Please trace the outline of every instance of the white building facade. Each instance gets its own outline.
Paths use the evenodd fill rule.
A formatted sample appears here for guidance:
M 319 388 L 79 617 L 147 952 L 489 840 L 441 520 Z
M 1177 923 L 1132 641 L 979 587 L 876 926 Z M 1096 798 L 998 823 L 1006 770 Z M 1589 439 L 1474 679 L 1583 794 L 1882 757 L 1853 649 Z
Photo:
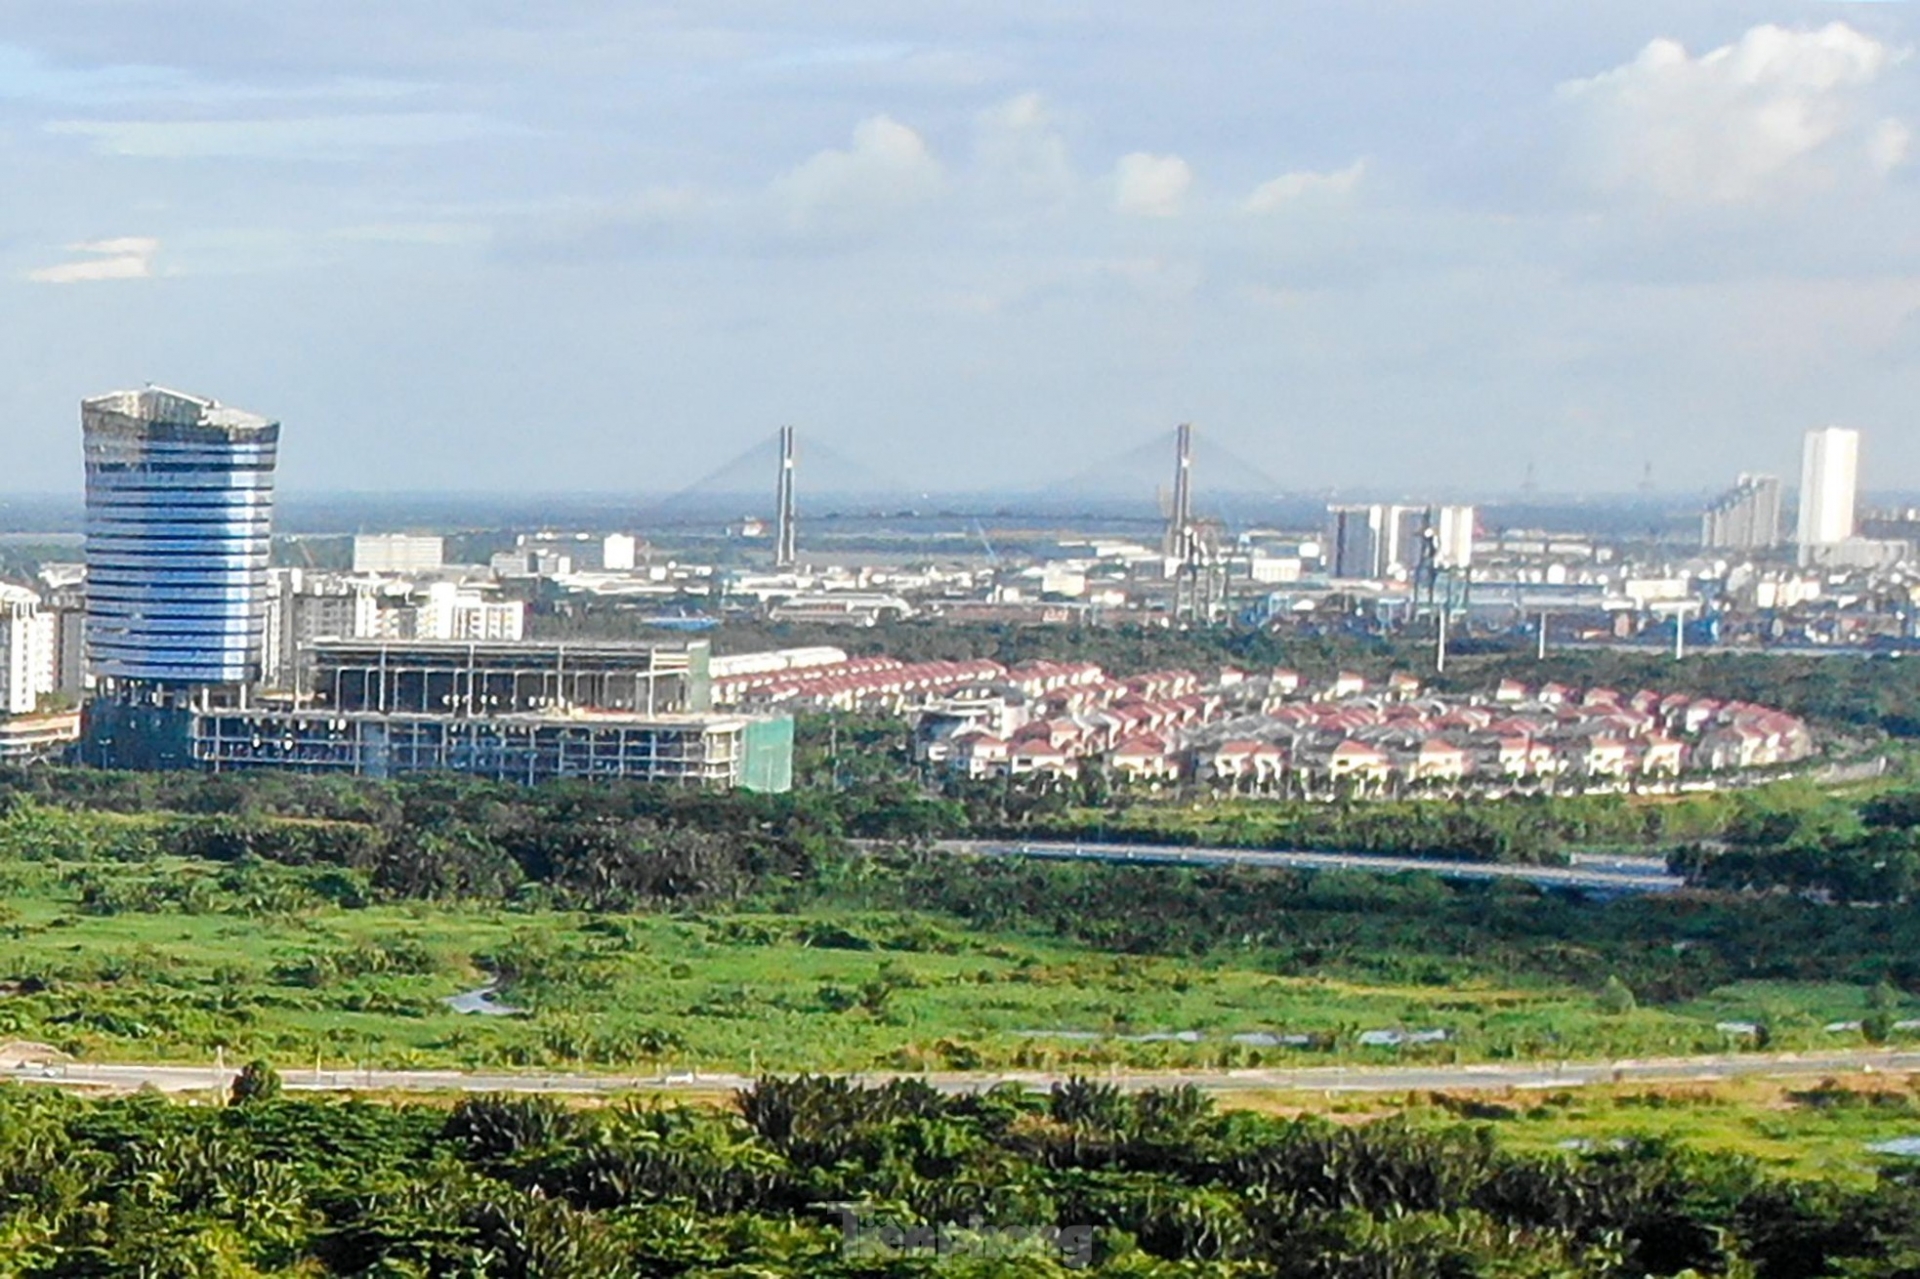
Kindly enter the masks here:
M 431 572 L 441 568 L 444 561 L 444 540 L 440 536 L 386 533 L 356 535 L 353 540 L 352 555 L 352 569 L 354 573 L 403 574 Z
M 40 612 L 40 598 L 35 592 L 18 586 L 0 585 L 0 714 L 14 716 L 34 714 L 43 695 L 53 692 L 56 685 L 56 658 L 57 618 Z
M 1846 541 L 1854 535 L 1859 444 L 1859 432 L 1841 427 L 1825 427 L 1808 432 L 1804 441 L 1797 538 L 1800 547 L 1826 546 Z

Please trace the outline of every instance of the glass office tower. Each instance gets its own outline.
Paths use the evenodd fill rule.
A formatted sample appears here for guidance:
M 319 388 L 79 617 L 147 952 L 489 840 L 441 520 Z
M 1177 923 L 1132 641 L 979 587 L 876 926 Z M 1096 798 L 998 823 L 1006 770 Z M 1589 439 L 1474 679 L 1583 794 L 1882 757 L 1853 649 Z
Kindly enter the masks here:
M 94 397 L 82 402 L 87 512 L 87 649 L 94 672 L 103 682 L 157 686 L 243 684 L 257 679 L 265 628 L 273 485 L 279 423 L 196 396 L 151 387 Z

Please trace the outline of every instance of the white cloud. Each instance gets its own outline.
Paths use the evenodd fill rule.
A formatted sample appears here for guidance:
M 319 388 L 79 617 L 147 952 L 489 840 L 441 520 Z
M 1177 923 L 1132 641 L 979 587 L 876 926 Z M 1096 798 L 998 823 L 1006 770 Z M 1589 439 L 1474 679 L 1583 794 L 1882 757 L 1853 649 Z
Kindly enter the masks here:
M 975 161 L 980 176 L 999 196 L 1057 206 L 1070 195 L 1075 181 L 1065 141 L 1041 95 L 1028 91 L 982 112 L 978 120 Z
M 1837 21 L 1817 30 L 1791 30 L 1771 24 L 1753 27 L 1736 42 L 1694 57 L 1675 40 L 1654 40 L 1634 61 L 1591 78 L 1563 83 L 1559 95 L 1578 114 L 1573 166 L 1584 182 L 1604 191 L 1634 191 L 1677 202 L 1734 203 L 1831 180 L 1840 166 L 1866 159 L 1881 171 L 1905 156 L 1905 130 L 1897 121 L 1870 122 L 1866 93 L 1904 53 Z
M 383 113 L 280 119 L 195 121 L 56 121 L 45 126 L 50 133 L 90 138 L 96 153 L 113 156 L 162 159 L 230 158 L 352 160 L 379 148 L 432 146 L 471 140 L 501 130 L 478 117 L 462 114 L 421 112 L 417 113 Z
M 1251 213 L 1269 213 L 1306 198 L 1318 195 L 1341 197 L 1348 195 L 1357 187 L 1365 173 L 1366 163 L 1364 159 L 1356 159 L 1352 164 L 1333 172 L 1296 171 L 1283 174 L 1258 186 L 1243 204 L 1244 211 Z
M 1868 140 L 1867 155 L 1869 163 L 1875 172 L 1885 175 L 1906 161 L 1910 151 L 1912 137 L 1910 128 L 1898 119 L 1887 118 L 1878 122 Z
M 1115 172 L 1115 207 L 1119 212 L 1136 216 L 1171 217 L 1180 214 L 1193 177 L 1190 166 L 1177 155 L 1159 156 L 1137 151 L 1121 158 Z
M 30 271 L 27 279 L 37 282 L 56 284 L 146 278 L 152 274 L 152 259 L 160 247 L 158 239 L 142 237 L 121 237 L 96 241 L 75 243 L 66 247 L 70 252 L 87 255 L 79 260 Z
M 947 182 L 942 167 L 917 131 L 883 114 L 863 121 L 855 128 L 850 149 L 824 149 L 775 181 L 773 192 L 793 230 L 802 231 L 847 232 L 869 230 L 941 194 Z

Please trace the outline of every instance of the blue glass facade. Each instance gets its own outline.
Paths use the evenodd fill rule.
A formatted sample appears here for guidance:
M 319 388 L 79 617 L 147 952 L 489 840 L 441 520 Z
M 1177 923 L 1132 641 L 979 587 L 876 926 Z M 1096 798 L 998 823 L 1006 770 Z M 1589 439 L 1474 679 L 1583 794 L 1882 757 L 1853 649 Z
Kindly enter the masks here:
M 93 670 L 101 679 L 169 685 L 242 683 L 257 679 L 265 628 L 274 470 L 280 424 L 204 399 L 155 388 L 99 396 L 82 402 L 87 501 L 87 647 Z

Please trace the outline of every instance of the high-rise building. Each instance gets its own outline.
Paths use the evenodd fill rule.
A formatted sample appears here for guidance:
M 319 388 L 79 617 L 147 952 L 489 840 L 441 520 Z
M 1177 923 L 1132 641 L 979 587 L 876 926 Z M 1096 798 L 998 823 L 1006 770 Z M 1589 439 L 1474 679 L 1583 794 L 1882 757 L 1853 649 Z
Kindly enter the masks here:
M 1782 482 L 1773 475 L 1742 473 L 1733 488 L 1718 496 L 1703 512 L 1701 544 L 1703 548 L 1748 551 L 1771 549 L 1779 545 L 1782 538 Z
M 629 572 L 636 567 L 638 543 L 634 535 L 616 533 L 606 535 L 602 542 L 601 568 L 606 571 Z
M 441 536 L 391 533 L 355 535 L 352 545 L 352 570 L 356 573 L 383 573 L 404 574 L 430 572 L 441 568 L 444 560 L 444 540 Z
M 379 620 L 387 596 L 405 600 L 405 587 L 397 583 L 389 585 L 377 579 L 295 568 L 271 569 L 269 580 L 269 606 L 262 676 L 263 684 L 284 691 L 304 691 L 301 681 L 305 656 L 315 640 L 323 638 L 364 638 L 379 634 Z
M 1329 507 L 1330 524 L 1326 560 L 1328 574 L 1335 578 L 1369 579 L 1383 576 L 1384 553 L 1391 529 L 1383 526 L 1386 507 L 1374 505 L 1349 505 Z
M 1329 507 L 1330 530 L 1327 563 L 1330 576 L 1341 578 L 1388 579 L 1412 577 L 1424 564 L 1429 540 L 1433 543 L 1433 568 L 1462 570 L 1471 564 L 1475 512 L 1472 506 L 1425 506 L 1374 504 Z
M 0 583 L 0 716 L 31 715 L 36 709 L 41 696 L 55 689 L 55 616 L 40 611 L 40 597 L 32 590 Z
M 1385 507 L 1381 522 L 1388 534 L 1381 552 L 1381 577 L 1399 578 L 1410 576 L 1422 565 L 1427 553 L 1426 543 L 1431 533 L 1431 514 L 1427 507 L 1394 505 Z
M 87 647 L 96 676 L 110 684 L 163 687 L 243 684 L 258 677 L 265 632 L 277 422 L 199 397 L 153 387 L 92 397 L 82 403 L 87 512 Z
M 1432 527 L 1435 537 L 1436 567 L 1445 570 L 1466 570 L 1472 565 L 1476 522 L 1476 508 L 1469 505 L 1441 505 L 1432 509 Z
M 1803 548 L 1841 543 L 1854 536 L 1859 433 L 1847 428 L 1829 427 L 1809 431 L 1804 439 L 1797 541 Z

